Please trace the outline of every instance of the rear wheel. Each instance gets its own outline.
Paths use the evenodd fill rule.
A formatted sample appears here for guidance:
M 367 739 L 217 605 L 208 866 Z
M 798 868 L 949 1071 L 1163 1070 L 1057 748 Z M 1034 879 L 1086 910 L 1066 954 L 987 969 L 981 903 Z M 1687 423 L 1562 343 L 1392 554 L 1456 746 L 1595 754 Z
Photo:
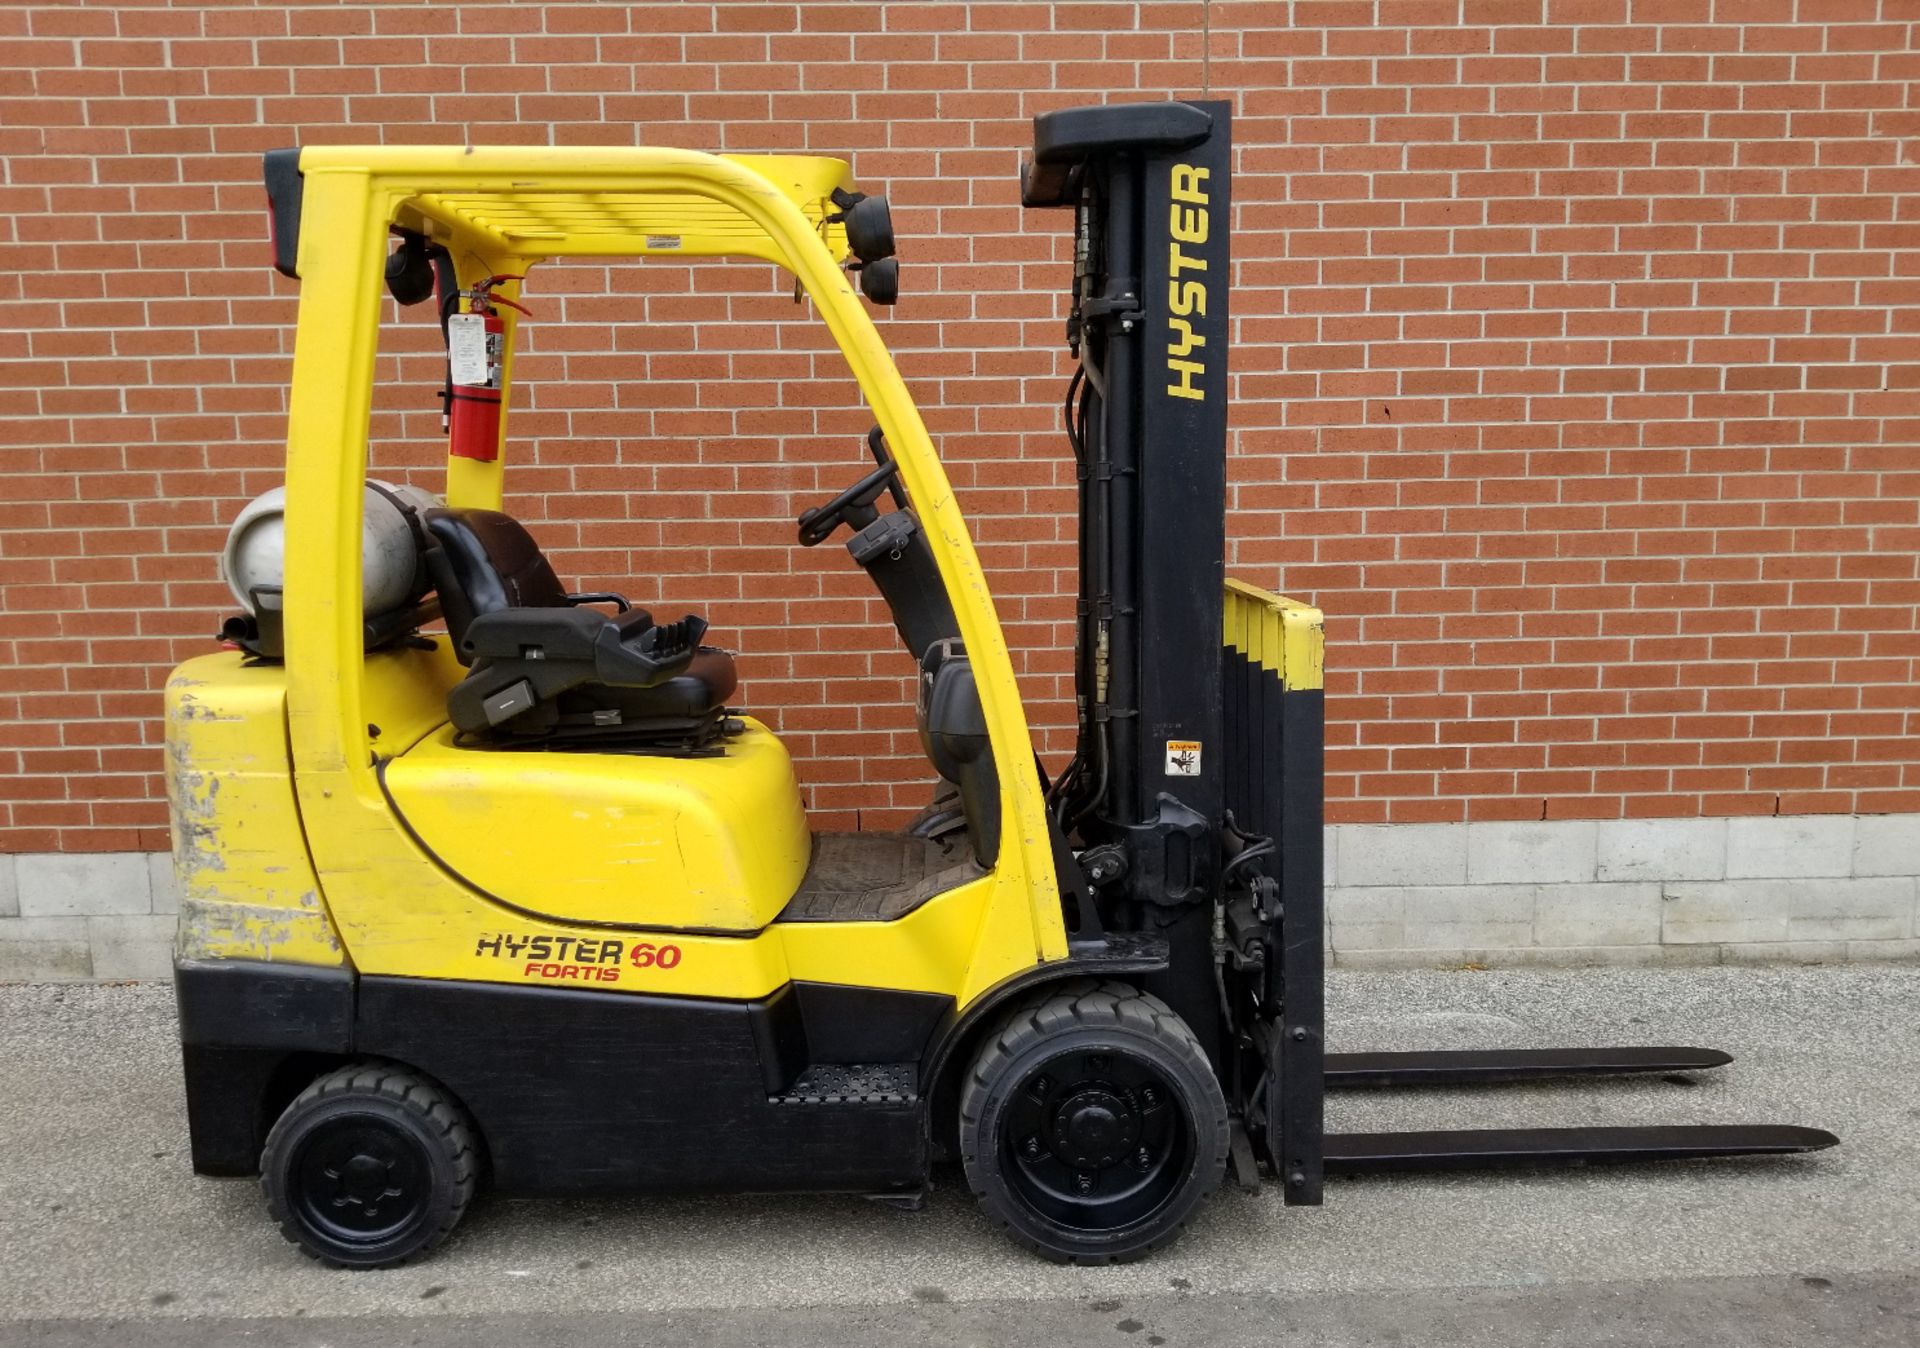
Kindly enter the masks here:
M 1228 1152 L 1229 1114 L 1215 1074 L 1191 1029 L 1162 1001 L 1127 984 L 1089 981 L 1066 985 L 1015 1008 L 981 1047 L 960 1093 L 960 1142 L 966 1175 L 985 1213 L 1022 1244 L 1056 1261 L 1095 1264 L 1133 1260 L 1176 1239 L 1197 1202 L 1220 1182 Z
M 339 1069 L 313 1083 L 291 1103 L 270 1132 L 261 1158 L 262 1181 L 270 1213 L 285 1235 L 313 1257 L 337 1268 L 393 1267 L 439 1244 L 460 1220 L 475 1188 L 477 1152 L 473 1127 L 465 1112 L 439 1087 L 407 1069 L 385 1064 L 360 1064 Z

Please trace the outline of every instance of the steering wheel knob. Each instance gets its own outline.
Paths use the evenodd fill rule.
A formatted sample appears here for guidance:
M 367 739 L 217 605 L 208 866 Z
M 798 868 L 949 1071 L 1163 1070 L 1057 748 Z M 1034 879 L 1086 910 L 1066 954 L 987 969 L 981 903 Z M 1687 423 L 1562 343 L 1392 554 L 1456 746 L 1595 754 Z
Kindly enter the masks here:
M 837 517 L 826 523 L 824 528 L 816 528 L 822 513 L 820 506 L 806 510 L 798 519 L 799 540 L 802 546 L 816 546 L 830 536 L 833 529 L 838 523 Z

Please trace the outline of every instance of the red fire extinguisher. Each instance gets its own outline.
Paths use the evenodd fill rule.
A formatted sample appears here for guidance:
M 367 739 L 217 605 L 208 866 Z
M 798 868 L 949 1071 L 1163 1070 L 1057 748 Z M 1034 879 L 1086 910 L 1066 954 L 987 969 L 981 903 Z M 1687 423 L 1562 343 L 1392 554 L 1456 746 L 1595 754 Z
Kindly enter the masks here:
M 449 381 L 446 396 L 446 424 L 451 455 L 486 462 L 496 461 L 499 451 L 505 325 L 496 308 L 503 305 L 525 315 L 530 311 L 514 301 L 492 293 L 494 286 L 523 277 L 500 273 L 475 284 L 467 295 L 467 312 L 452 314 L 448 320 Z

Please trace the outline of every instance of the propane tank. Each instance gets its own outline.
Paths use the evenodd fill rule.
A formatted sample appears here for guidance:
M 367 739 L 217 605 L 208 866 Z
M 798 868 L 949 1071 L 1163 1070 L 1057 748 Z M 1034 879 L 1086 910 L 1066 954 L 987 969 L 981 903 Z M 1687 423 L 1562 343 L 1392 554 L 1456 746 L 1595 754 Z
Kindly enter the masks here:
M 394 497 L 405 501 L 417 511 L 440 503 L 438 498 L 419 488 L 371 481 L 365 490 L 362 539 L 362 581 L 364 614 L 371 616 L 393 612 L 415 600 L 419 594 L 422 563 L 412 527 Z M 244 610 L 253 614 L 252 591 L 257 588 L 280 588 L 284 584 L 286 488 L 279 486 L 251 500 L 235 519 L 219 562 L 220 575 Z

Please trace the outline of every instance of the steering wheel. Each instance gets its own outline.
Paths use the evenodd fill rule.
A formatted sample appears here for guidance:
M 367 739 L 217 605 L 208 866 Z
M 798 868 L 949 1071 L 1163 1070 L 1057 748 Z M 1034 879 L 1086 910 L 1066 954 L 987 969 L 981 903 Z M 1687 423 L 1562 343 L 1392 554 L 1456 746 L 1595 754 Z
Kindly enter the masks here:
M 882 492 L 891 489 L 899 470 L 897 463 L 889 458 L 854 484 L 820 506 L 808 510 L 798 518 L 798 541 L 802 546 L 813 547 L 826 540 L 851 511 L 869 510 Z

